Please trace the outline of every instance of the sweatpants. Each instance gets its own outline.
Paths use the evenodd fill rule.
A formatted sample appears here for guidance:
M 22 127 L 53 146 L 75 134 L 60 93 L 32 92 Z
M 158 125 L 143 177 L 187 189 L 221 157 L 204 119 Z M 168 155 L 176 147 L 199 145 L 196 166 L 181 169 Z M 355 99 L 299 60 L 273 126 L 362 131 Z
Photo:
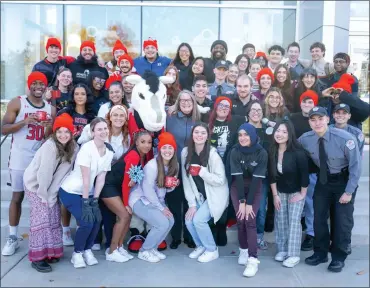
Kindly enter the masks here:
M 174 217 L 168 218 L 164 215 L 162 211 L 150 204 L 146 205 L 140 200 L 137 200 L 133 207 L 133 211 L 138 217 L 142 219 L 146 222 L 152 226 L 140 250 L 141 251 L 149 251 L 153 249 L 157 249 L 158 245 L 164 240 L 170 231 L 174 224 Z
M 100 222 L 88 223 L 81 219 L 82 215 L 82 196 L 80 195 L 69 193 L 60 188 L 59 193 L 60 200 L 66 208 L 75 218 L 77 222 L 78 228 L 76 232 L 74 244 L 74 252 L 82 252 L 89 249 L 94 245 L 94 241 L 99 230 L 100 226 Z

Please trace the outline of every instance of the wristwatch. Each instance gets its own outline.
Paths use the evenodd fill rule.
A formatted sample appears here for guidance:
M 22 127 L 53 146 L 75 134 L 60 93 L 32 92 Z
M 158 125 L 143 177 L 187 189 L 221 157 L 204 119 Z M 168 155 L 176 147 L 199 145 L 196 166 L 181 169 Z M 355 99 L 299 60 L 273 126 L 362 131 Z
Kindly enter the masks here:
M 240 204 L 245 203 L 246 203 L 246 200 L 244 199 L 243 199 L 239 200 L 239 202 Z

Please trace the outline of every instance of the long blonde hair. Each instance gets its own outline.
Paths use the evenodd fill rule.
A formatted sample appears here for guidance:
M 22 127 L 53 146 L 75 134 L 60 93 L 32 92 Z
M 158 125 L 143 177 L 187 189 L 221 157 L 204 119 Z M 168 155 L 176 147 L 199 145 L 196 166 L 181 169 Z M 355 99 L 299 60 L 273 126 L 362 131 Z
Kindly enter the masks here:
M 198 107 L 198 103 L 197 105 L 196 99 L 194 95 L 191 91 L 185 89 L 180 92 L 174 105 L 175 105 L 175 109 L 173 113 L 174 114 L 178 114 L 176 113 L 181 112 L 180 105 L 181 96 L 184 94 L 188 94 L 192 100 L 193 104 L 192 115 L 191 117 L 193 122 L 198 121 L 200 121 L 200 113 Z
M 281 92 L 280 88 L 275 87 L 271 87 L 266 93 L 266 96 L 264 102 L 264 113 L 265 117 L 271 120 L 270 117 L 272 113 L 271 114 L 269 103 L 269 99 L 271 95 L 271 92 L 276 92 L 279 94 L 280 98 L 280 104 L 277 109 L 278 111 L 276 116 L 280 118 L 282 118 L 284 114 L 285 108 L 285 104 L 284 99 Z

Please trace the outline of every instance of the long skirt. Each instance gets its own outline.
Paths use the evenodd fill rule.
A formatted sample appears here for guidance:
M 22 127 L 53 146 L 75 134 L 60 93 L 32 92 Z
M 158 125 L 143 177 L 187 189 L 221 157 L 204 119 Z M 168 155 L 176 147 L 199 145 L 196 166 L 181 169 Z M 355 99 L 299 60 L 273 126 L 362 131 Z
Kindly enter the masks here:
M 47 204 L 43 203 L 36 193 L 30 191 L 25 188 L 25 193 L 30 205 L 30 222 L 29 245 L 29 250 L 28 255 L 31 262 L 44 260 L 46 259 L 59 258 L 63 256 L 62 228 L 61 223 L 61 215 L 59 202 L 57 202 L 50 208 Z

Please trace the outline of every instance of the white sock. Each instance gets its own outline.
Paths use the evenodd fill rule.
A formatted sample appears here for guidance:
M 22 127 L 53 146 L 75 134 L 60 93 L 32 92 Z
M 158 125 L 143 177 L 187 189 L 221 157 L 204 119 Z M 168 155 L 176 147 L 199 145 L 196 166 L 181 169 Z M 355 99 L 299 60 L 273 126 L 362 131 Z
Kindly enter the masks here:
M 18 226 L 10 226 L 9 224 L 9 235 L 13 235 L 18 236 Z
M 70 231 L 70 226 L 66 226 L 65 228 L 63 225 L 62 229 L 63 227 L 63 233 L 71 232 Z

